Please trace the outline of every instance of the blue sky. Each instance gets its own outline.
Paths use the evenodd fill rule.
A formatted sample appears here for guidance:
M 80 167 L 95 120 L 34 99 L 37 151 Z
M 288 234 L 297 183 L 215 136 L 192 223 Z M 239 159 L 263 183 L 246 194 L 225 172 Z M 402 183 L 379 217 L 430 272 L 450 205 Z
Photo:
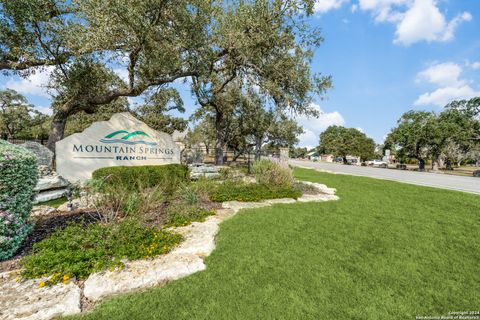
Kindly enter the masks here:
M 317 146 L 319 133 L 330 125 L 336 124 L 359 128 L 380 143 L 402 114 L 411 109 L 441 111 L 444 105 L 452 100 L 480 95 L 480 0 L 319 0 L 316 5 L 316 14 L 308 20 L 313 26 L 321 28 L 325 42 L 316 51 L 311 71 L 333 76 L 334 89 L 328 91 L 324 100 L 317 98 L 314 105 L 324 113 L 317 119 L 298 118 L 306 133 L 300 137 L 300 146 Z M 0 76 L 0 88 L 10 87 L 26 95 L 31 103 L 43 111 L 48 111 L 49 99 L 42 86 L 48 80 L 48 73 L 36 74 L 27 79 Z M 188 116 L 195 108 L 195 103 L 187 89 L 177 85 L 181 89 Z

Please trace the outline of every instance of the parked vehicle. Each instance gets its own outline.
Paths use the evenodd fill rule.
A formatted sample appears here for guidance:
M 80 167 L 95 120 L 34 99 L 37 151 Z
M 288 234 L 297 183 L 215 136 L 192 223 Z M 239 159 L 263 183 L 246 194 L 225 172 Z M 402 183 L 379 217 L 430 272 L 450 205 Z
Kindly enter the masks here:
M 373 160 L 364 162 L 369 166 L 384 168 L 386 168 L 388 167 L 388 163 L 382 160 L 377 159 Z
M 357 159 L 347 159 L 347 160 L 346 164 L 351 165 L 357 165 Z

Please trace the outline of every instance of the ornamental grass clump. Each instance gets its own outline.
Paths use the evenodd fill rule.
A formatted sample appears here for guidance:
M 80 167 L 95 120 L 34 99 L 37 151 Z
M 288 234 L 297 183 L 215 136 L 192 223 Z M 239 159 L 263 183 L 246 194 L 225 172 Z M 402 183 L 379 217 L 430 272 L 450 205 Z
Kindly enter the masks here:
M 0 140 L 0 260 L 4 260 L 9 258 L 14 254 L 30 231 L 33 225 L 28 221 L 32 207 L 32 200 L 35 194 L 34 189 L 38 180 L 37 169 L 37 161 L 35 155 L 30 151 L 22 147 Z
M 295 183 L 292 170 L 286 165 L 281 165 L 280 163 L 265 159 L 263 159 L 253 163 L 252 168 L 252 172 L 254 173 L 257 183 L 269 186 L 280 188 L 286 188 L 293 187 Z

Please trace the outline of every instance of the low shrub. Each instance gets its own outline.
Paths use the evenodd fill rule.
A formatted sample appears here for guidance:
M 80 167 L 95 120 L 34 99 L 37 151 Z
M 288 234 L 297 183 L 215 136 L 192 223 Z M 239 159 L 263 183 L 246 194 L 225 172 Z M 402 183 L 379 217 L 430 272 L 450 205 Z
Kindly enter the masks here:
M 237 182 L 233 183 L 233 182 L 228 181 L 221 184 L 219 184 L 209 192 L 210 200 L 216 202 L 233 201 L 233 200 L 246 202 L 257 201 L 268 199 L 287 198 L 292 198 L 296 199 L 302 195 L 302 192 L 296 188 L 282 186 L 274 187 L 263 184 L 255 183 L 249 184 Z
M 272 161 L 267 159 L 263 159 L 253 163 L 252 170 L 258 183 L 270 186 L 281 187 L 292 187 L 295 182 L 292 169 L 289 168 L 288 165 L 284 166 L 277 162 Z
M 160 187 L 168 194 L 173 194 L 175 191 L 181 184 L 189 181 L 189 172 L 188 167 L 180 164 L 166 164 L 168 165 L 152 166 L 125 166 L 107 167 L 95 170 L 92 174 L 92 178 L 98 180 L 104 180 L 106 185 L 116 185 L 120 184 L 132 191 L 139 190 L 143 188 Z
M 181 205 L 177 206 L 173 205 L 166 209 L 166 217 L 165 226 L 172 226 L 176 227 L 185 226 L 195 221 L 199 221 L 200 222 L 204 221 L 206 217 L 210 216 L 215 214 L 215 211 L 210 209 L 206 209 L 199 206 L 185 205 Z
M 14 254 L 30 231 L 32 227 L 28 220 L 32 207 L 32 200 L 35 193 L 34 189 L 38 180 L 37 169 L 37 160 L 34 154 L 30 151 L 22 147 L 0 140 L 0 260 L 4 260 L 9 258 Z
M 188 205 L 195 205 L 199 203 L 200 199 L 200 193 L 195 183 L 191 183 L 193 184 L 186 184 L 182 185 L 180 189 L 178 191 L 178 198 L 184 203 Z
M 106 224 L 97 223 L 86 226 L 80 223 L 68 226 L 64 229 L 56 232 L 46 239 L 34 244 L 32 254 L 23 258 L 20 263 L 25 267 L 21 275 L 25 278 L 36 278 L 44 276 L 50 276 L 49 283 L 55 283 L 65 278 L 75 278 L 80 279 L 85 278 L 92 273 L 123 266 L 122 260 L 126 258 L 132 260 L 157 256 L 168 252 L 183 239 L 181 235 L 145 226 L 133 219 L 126 219 L 118 223 Z
M 123 183 L 113 184 L 107 183 L 103 180 L 91 179 L 84 185 L 84 191 L 91 195 L 93 200 L 92 203 L 104 223 L 108 223 L 123 218 L 133 216 L 137 217 L 142 214 L 148 213 L 152 211 L 156 211 L 163 203 L 167 201 L 167 196 L 164 191 L 164 189 L 159 186 L 148 188 L 139 187 L 138 189 L 132 190 Z
M 220 178 L 221 180 L 225 180 L 232 179 L 234 175 L 234 171 L 231 168 L 227 167 L 224 167 L 220 168 L 218 172 L 219 172 Z

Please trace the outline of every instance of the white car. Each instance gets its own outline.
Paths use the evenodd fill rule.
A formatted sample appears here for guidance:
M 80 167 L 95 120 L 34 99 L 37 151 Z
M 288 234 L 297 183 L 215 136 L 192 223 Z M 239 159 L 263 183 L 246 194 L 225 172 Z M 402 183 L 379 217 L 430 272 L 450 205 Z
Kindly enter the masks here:
M 386 168 L 388 167 L 388 163 L 382 160 L 377 159 L 370 161 L 366 161 L 366 163 L 368 166 L 372 166 L 377 167 Z

